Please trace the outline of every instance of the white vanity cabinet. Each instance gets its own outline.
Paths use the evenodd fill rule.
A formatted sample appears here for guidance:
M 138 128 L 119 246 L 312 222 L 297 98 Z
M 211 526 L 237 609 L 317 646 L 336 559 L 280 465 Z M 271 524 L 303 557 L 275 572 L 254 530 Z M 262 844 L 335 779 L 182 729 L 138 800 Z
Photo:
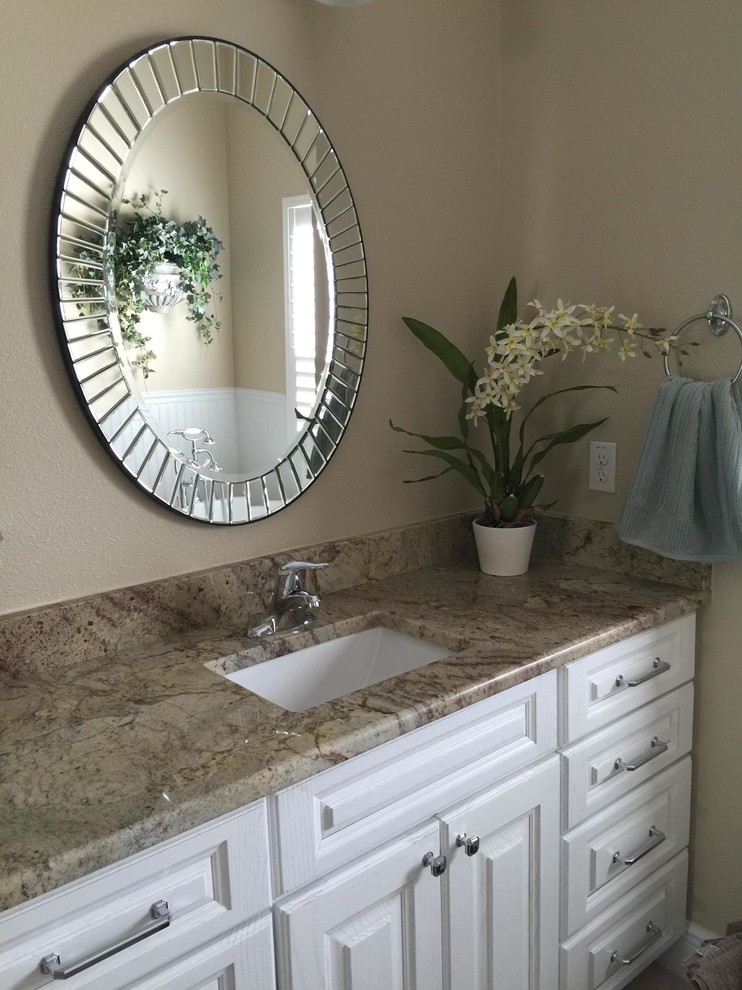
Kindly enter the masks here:
M 561 755 L 563 775 L 562 820 L 562 878 L 560 983 L 563 990 L 618 990 L 684 933 L 686 913 L 687 850 L 689 826 L 695 620 L 689 615 L 590 655 L 559 670 Z
M 72 990 L 139 990 L 204 988 L 233 986 L 237 990 L 273 990 L 274 978 L 268 831 L 265 799 L 241 810 L 1 914 L 0 919 L 0 990 L 31 990 L 60 984 Z
M 277 793 L 270 799 L 276 852 L 274 875 L 277 893 L 287 893 L 358 859 L 362 855 L 422 824 L 455 803 L 463 801 L 489 785 L 554 753 L 556 746 L 556 671 L 552 671 L 420 728 Z
M 324 868 L 330 874 L 277 901 L 275 918 L 278 950 L 278 979 L 281 990 L 391 990 L 414 987 L 424 990 L 484 990 L 499 985 L 528 990 L 551 990 L 558 967 L 559 841 L 559 761 L 556 755 L 556 680 L 554 671 L 480 703 L 276 795 L 277 844 L 283 888 Z M 354 845 L 376 849 L 349 863 Z
M 288 990 L 397 990 L 407 986 L 436 990 L 490 990 L 502 986 L 518 990 L 618 990 L 683 933 L 685 923 L 695 620 L 690 616 L 640 634 L 592 654 L 557 671 L 543 675 L 279 793 L 273 799 L 277 880 L 281 894 L 275 909 L 279 989 Z M 436 879 L 429 871 L 445 862 L 445 871 Z
M 211 823 L 0 915 L 0 990 L 38 990 L 54 983 L 49 967 L 65 971 L 68 990 L 494 990 L 618 990 L 683 933 L 685 924 L 695 617 L 688 616 L 630 638 L 448 715 Z
M 558 919 L 558 762 L 555 757 L 524 773 L 524 777 L 485 791 L 387 846 L 277 904 L 276 928 L 279 950 L 279 986 L 284 990 L 400 990 L 409 986 L 427 990 L 464 987 L 468 990 L 486 990 L 498 985 L 533 990 L 550 988 L 557 969 Z

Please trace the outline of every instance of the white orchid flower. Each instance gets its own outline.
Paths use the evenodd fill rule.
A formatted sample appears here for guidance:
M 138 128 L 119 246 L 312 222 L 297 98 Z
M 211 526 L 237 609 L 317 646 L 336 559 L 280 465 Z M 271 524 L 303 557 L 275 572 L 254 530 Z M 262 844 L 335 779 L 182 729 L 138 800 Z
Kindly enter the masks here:
M 636 321 L 638 314 L 634 313 L 632 317 L 628 317 L 623 314 L 619 314 L 619 319 L 623 321 L 623 328 L 628 334 L 633 335 L 639 330 L 642 329 L 642 325 Z

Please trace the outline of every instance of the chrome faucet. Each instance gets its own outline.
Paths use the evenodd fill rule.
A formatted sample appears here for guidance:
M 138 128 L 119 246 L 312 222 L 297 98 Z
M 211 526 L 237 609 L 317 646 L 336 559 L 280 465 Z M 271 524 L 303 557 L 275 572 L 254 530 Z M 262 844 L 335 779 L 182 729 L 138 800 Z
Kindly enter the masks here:
M 189 467 L 197 470 L 205 468 L 217 471 L 222 470 L 215 460 L 213 454 L 205 447 L 198 444 L 213 446 L 216 442 L 204 428 L 193 428 L 177 429 L 169 431 L 168 437 L 179 436 L 191 444 L 190 456 L 186 458 L 186 462 Z M 199 459 L 202 454 L 204 459 Z
M 280 566 L 278 572 L 271 607 L 265 612 L 252 617 L 248 635 L 258 637 L 270 636 L 279 632 L 294 632 L 307 628 L 317 619 L 314 613 L 320 606 L 320 595 L 306 591 L 304 584 L 306 571 L 323 569 L 329 566 L 328 562 L 318 563 L 303 561 L 291 561 Z

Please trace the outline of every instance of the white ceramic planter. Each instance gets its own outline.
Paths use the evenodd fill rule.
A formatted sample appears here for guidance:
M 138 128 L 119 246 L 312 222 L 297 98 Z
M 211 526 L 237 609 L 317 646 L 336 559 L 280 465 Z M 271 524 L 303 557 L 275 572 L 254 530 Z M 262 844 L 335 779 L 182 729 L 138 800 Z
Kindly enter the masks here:
M 475 521 L 473 525 L 474 535 L 478 553 L 481 571 L 487 574 L 501 576 L 513 576 L 528 572 L 532 546 L 536 527 L 536 522 L 523 526 L 508 528 L 496 528 L 483 526 Z
M 142 290 L 148 300 L 147 309 L 153 312 L 164 314 L 169 313 L 175 305 L 184 300 L 187 294 L 180 289 L 180 268 L 176 265 L 169 262 L 156 265 L 151 275 L 144 279 L 142 283 Z

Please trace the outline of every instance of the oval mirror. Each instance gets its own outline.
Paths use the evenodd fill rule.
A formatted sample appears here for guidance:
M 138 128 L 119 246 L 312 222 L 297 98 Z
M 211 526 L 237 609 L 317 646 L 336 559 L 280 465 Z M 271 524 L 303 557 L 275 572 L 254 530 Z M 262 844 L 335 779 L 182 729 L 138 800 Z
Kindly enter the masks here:
M 318 477 L 339 444 L 354 405 L 364 361 L 368 320 L 366 264 L 361 232 L 349 184 L 323 126 L 287 80 L 257 55 L 226 41 L 191 37 L 158 44 L 133 58 L 105 84 L 86 111 L 74 135 L 60 173 L 52 237 L 52 276 L 55 317 L 72 382 L 97 435 L 120 468 L 147 494 L 170 509 L 203 523 L 240 524 L 266 517 L 291 503 Z

